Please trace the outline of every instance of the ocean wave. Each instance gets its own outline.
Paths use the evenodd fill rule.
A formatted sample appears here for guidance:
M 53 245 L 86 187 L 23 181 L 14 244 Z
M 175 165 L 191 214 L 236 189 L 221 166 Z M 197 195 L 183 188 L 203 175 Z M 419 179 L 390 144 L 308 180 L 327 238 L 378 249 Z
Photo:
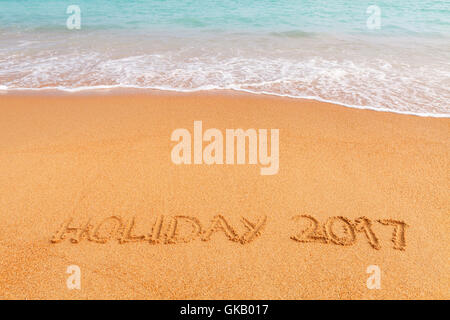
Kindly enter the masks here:
M 68 30 L 65 24 L 67 19 L 66 4 L 56 0 L 32 2 L 24 12 L 22 1 L 0 2 L 1 11 L 5 14 L 0 16 L 0 94 L 18 90 L 58 90 L 68 92 L 114 88 L 154 89 L 187 92 L 206 90 L 230 90 L 321 100 L 359 108 L 431 116 L 450 116 L 450 63 L 449 26 L 444 2 L 428 1 L 405 1 L 379 4 L 383 12 L 380 29 L 372 30 L 367 27 L 367 11 L 370 1 L 349 1 L 311 2 L 306 7 L 302 1 L 258 1 L 257 5 L 247 1 L 224 2 L 217 0 L 204 2 L 180 1 L 80 1 L 83 22 L 80 30 Z
M 0 90 L 61 90 L 71 92 L 96 89 L 121 88 L 154 89 L 188 92 L 207 90 L 232 90 L 318 100 L 336 103 L 351 107 L 429 116 L 450 116 L 449 105 L 450 98 L 448 65 L 431 65 L 407 63 L 401 60 L 376 58 L 371 60 L 343 58 L 337 59 L 314 56 L 298 58 L 286 57 L 272 57 L 226 56 L 222 53 L 199 52 L 195 53 L 183 51 L 167 52 L 163 54 L 146 54 L 114 58 L 108 57 L 98 52 L 79 52 L 56 56 L 42 52 L 35 55 L 31 60 L 28 54 L 16 54 L 13 59 L 4 59 L 0 54 Z

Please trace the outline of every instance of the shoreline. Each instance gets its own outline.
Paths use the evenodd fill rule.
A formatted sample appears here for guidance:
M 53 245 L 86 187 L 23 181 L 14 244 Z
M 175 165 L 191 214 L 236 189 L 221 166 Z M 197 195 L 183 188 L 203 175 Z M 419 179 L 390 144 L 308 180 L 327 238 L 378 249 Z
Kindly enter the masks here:
M 448 160 L 450 156 L 450 119 L 412 116 L 350 108 L 314 101 L 258 95 L 210 94 L 110 95 L 5 95 L 0 97 L 0 290 L 4 299 L 449 299 L 448 285 L 449 199 Z M 257 165 L 176 165 L 171 160 L 171 133 L 178 128 L 192 129 L 196 120 L 202 120 L 204 128 L 279 129 L 279 171 L 273 175 L 261 176 Z M 78 265 L 82 274 L 81 290 L 69 290 L 66 285 L 68 266 Z M 367 288 L 368 268 L 374 265 L 381 269 L 381 290 Z M 303 233 L 315 222 L 319 225 L 318 234 Z M 122 226 L 118 232 L 112 222 Z
M 201 88 L 197 89 L 188 89 L 184 90 L 180 89 L 140 87 L 130 86 L 122 86 L 110 86 L 82 87 L 74 89 L 54 87 L 48 88 L 24 88 L 2 89 L 0 85 L 0 96 L 69 96 L 108 96 L 106 95 L 115 96 L 134 95 L 139 96 L 168 95 L 242 95 L 276 97 L 297 100 L 307 100 L 330 104 L 353 109 L 366 110 L 413 116 L 421 117 L 440 118 L 450 118 L 450 114 L 422 112 L 414 112 L 369 106 L 352 105 L 331 100 L 324 99 L 319 97 L 303 97 L 286 94 L 280 94 L 263 91 L 255 91 L 243 89 L 205 89 Z

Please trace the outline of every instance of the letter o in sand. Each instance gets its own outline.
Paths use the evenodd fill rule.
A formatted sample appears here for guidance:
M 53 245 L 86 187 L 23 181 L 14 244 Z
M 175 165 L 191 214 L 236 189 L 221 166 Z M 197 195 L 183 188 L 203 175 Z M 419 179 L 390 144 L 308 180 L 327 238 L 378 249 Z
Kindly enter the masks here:
M 356 237 L 355 231 L 351 221 L 345 218 L 346 217 L 337 216 L 335 217 L 331 217 L 327 220 L 325 224 L 325 228 L 327 235 L 330 240 L 336 244 L 340 245 L 347 246 L 354 244 Z M 338 223 L 341 225 L 343 232 L 344 236 L 337 235 L 335 231 Z
M 123 222 L 121 218 L 117 216 L 112 216 L 107 218 L 106 218 L 98 224 L 94 231 L 94 237 L 101 243 L 105 243 L 112 238 L 122 232 L 123 226 Z M 102 238 L 99 234 L 103 232 L 102 231 L 107 235 L 103 237 Z

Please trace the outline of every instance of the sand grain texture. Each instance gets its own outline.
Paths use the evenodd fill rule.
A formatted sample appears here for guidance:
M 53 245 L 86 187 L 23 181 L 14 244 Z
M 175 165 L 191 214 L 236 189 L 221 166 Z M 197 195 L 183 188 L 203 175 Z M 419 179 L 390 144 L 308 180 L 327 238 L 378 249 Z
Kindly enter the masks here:
M 450 299 L 449 239 L 450 187 L 449 172 L 450 120 L 419 117 L 352 109 L 311 101 L 248 95 L 198 94 L 188 95 L 4 96 L 0 96 L 0 299 L 102 299 L 106 298 L 169 299 L 411 299 Z M 206 165 L 176 166 L 171 161 L 171 132 L 178 127 L 192 129 L 194 120 L 202 120 L 204 128 L 280 128 L 280 172 L 275 176 L 260 176 L 259 166 L 245 165 Z M 161 214 L 169 221 L 175 216 L 196 218 L 205 231 L 219 214 L 240 237 L 247 231 L 242 217 L 252 224 L 267 217 L 260 234 L 243 244 L 219 228 L 206 242 L 186 221 L 181 222 L 177 242 L 170 244 L 142 241 L 121 243 L 113 239 L 103 244 L 84 239 L 76 244 L 67 239 L 56 244 L 50 241 L 62 223 L 72 217 L 74 224 L 81 224 L 92 217 L 94 225 L 104 218 L 116 216 L 128 221 L 135 217 L 134 236 L 148 234 Z M 307 215 L 318 221 L 321 228 L 330 217 L 343 226 L 342 218 L 352 224 L 360 217 L 367 217 L 376 238 L 371 241 L 364 231 L 355 231 L 354 240 L 344 245 L 330 241 L 301 242 L 291 239 L 314 220 L 294 216 Z M 392 239 L 394 227 L 376 221 L 388 219 L 406 222 L 404 250 L 396 249 Z M 82 290 L 68 290 L 66 268 L 73 264 L 80 266 L 82 273 Z M 377 264 L 382 270 L 382 289 L 368 290 L 366 267 Z M 351 231 L 347 231 L 338 236 L 352 238 Z

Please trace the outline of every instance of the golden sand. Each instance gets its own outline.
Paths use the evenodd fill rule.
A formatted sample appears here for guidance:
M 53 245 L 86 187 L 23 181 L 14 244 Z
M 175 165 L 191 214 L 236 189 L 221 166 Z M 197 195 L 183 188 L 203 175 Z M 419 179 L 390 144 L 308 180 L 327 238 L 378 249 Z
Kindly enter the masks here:
M 319 102 L 262 96 L 213 94 L 174 95 L 12 96 L 0 96 L 0 299 L 101 299 L 105 298 L 170 299 L 409 299 L 450 299 L 449 235 L 450 219 L 450 119 L 427 118 L 347 108 Z M 174 165 L 170 156 L 174 143 L 169 139 L 176 127 L 192 129 L 194 120 L 201 120 L 206 128 L 278 128 L 280 132 L 280 161 L 278 174 L 263 176 L 256 165 Z M 75 264 L 81 269 L 81 289 L 68 290 L 66 269 Z M 373 264 L 381 269 L 381 289 L 369 289 L 367 268 Z

